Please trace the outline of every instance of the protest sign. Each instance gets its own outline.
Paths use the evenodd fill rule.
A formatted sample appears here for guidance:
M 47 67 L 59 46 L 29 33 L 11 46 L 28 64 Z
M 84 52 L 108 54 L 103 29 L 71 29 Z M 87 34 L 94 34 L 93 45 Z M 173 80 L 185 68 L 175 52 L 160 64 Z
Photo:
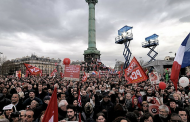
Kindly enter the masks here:
M 159 78 L 159 76 L 157 72 L 153 72 L 149 73 L 149 78 L 151 82 L 151 84 L 159 84 L 160 83 Z
M 65 65 L 64 78 L 65 79 L 66 79 L 69 80 L 67 79 L 72 80 L 79 81 L 80 67 L 79 65 Z

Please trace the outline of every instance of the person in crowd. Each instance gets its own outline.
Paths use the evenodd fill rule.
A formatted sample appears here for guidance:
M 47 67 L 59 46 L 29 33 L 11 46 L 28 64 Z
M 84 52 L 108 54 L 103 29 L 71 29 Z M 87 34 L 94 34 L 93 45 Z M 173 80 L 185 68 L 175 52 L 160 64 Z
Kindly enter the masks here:
M 14 93 L 11 98 L 11 105 L 12 103 L 15 107 L 17 112 L 18 111 L 25 109 L 24 108 L 22 104 L 22 100 L 21 102 L 20 97 L 18 93 Z
M 107 122 L 106 119 L 105 115 L 104 114 L 100 112 L 100 114 L 99 112 L 96 116 L 96 122 Z
M 23 102 L 23 106 L 26 107 L 28 105 L 30 105 L 33 100 L 36 100 L 41 106 L 43 104 L 42 100 L 36 97 L 35 95 L 35 91 L 34 90 L 30 90 L 29 93 L 29 98 L 28 98 Z
M 4 96 L 1 92 L 0 95 L 0 115 L 4 114 L 3 113 L 3 107 L 5 107 L 7 105 L 11 104 L 11 100 L 8 99 L 4 97 Z
M 142 114 L 149 112 L 149 105 L 147 101 L 143 101 L 142 104 Z
M 25 122 L 26 110 L 21 110 L 19 111 L 20 113 L 21 122 Z
M 178 107 L 183 107 L 183 103 L 181 102 L 181 98 L 179 94 L 175 93 L 173 95 L 174 100 L 175 100 Z
M 11 95 L 10 95 L 8 90 L 5 86 L 2 91 L 3 94 L 5 98 L 10 99 L 11 97 Z
M 114 121 L 111 122 L 132 122 L 130 120 L 122 116 L 121 117 L 117 117 Z
M 131 95 L 132 94 L 128 93 L 126 95 L 126 102 L 125 103 L 128 110 L 131 109 L 132 105 L 132 100 Z
M 113 112 L 114 105 L 113 104 L 109 99 L 108 93 L 106 91 L 103 95 L 103 99 L 101 103 L 100 104 L 100 111 L 104 113 L 107 119 L 107 121 L 109 121 L 113 120 L 113 114 L 112 116 Z
M 154 122 L 153 119 L 152 115 L 150 113 L 146 113 L 140 118 L 140 122 Z
M 131 112 L 135 111 L 133 110 L 138 110 L 138 112 L 141 108 L 141 104 L 138 102 L 138 98 L 135 97 L 132 101 L 132 105 L 131 109 L 128 110 Z
M 85 104 L 88 102 L 90 102 L 89 94 L 88 96 L 86 92 L 87 91 L 82 91 L 82 95 L 81 100 L 82 104 L 82 108 L 84 108 Z
M 25 118 L 25 122 L 34 122 L 36 120 L 34 111 L 30 109 L 28 110 L 26 110 Z
M 179 108 L 178 115 L 181 117 L 182 121 L 183 122 L 188 122 L 188 116 L 186 115 L 188 115 L 186 110 L 182 108 Z
M 143 101 L 147 101 L 148 103 L 152 103 L 153 99 L 149 100 L 151 99 L 147 99 L 147 97 L 155 97 L 155 96 L 152 89 L 150 88 L 148 88 L 146 94 L 147 95 L 143 95 Z
M 68 105 L 67 108 L 67 116 L 68 118 L 63 119 L 66 120 L 62 122 L 71 121 L 78 121 L 79 119 L 77 115 L 77 113 L 75 108 L 76 107 L 72 105 Z
M 7 118 L 5 119 L 10 119 L 10 116 L 12 112 L 16 112 L 15 111 L 14 105 L 10 104 L 6 106 L 5 105 L 3 109 L 4 111 L 4 116 Z
M 171 113 L 175 113 L 178 114 L 178 110 L 179 108 L 177 106 L 176 100 L 172 99 L 171 99 L 169 103 L 170 103 L 170 107 L 169 105 L 171 112 Z
M 126 118 L 127 118 L 132 122 L 138 122 L 138 116 L 133 112 L 129 112 L 126 114 Z
M 168 106 L 164 105 L 160 105 L 162 106 L 159 106 L 159 114 L 155 115 L 153 118 L 154 122 L 165 122 L 169 121 L 170 116 L 169 115 L 169 111 L 170 113 Z
M 182 121 L 181 117 L 177 114 L 176 113 L 172 113 L 170 118 L 169 122 L 182 122 Z
M 58 120 L 64 120 L 62 119 L 66 118 L 67 112 L 67 108 L 68 104 L 66 100 L 61 100 L 58 105 Z
M 84 107 L 84 110 L 81 115 L 82 115 L 82 120 L 85 122 L 95 122 L 94 117 L 95 119 L 95 115 L 93 109 L 93 105 L 89 102 L 88 101 Z
M 58 103 L 62 100 L 66 100 L 66 95 L 65 94 L 61 92 L 62 93 L 58 93 L 57 95 Z
M 38 84 L 37 92 L 36 92 L 35 96 L 41 99 L 42 100 L 43 100 L 47 93 L 45 92 L 44 91 L 42 85 L 43 84 Z

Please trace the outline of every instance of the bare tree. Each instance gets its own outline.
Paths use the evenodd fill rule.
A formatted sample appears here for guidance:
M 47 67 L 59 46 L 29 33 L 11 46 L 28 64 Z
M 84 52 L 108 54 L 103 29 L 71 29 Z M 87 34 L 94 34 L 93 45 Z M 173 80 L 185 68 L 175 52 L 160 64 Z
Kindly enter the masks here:
M 6 56 L 2 56 L 2 53 L 0 51 L 0 65 L 2 65 L 4 61 L 5 62 L 7 59 L 7 57 Z

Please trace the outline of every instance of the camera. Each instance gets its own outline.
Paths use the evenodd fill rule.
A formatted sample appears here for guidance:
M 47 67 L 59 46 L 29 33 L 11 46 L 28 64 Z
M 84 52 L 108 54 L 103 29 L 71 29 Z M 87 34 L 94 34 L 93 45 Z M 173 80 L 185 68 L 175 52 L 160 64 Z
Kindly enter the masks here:
M 12 112 L 10 116 L 10 118 L 14 118 L 19 117 L 20 113 L 21 112 Z

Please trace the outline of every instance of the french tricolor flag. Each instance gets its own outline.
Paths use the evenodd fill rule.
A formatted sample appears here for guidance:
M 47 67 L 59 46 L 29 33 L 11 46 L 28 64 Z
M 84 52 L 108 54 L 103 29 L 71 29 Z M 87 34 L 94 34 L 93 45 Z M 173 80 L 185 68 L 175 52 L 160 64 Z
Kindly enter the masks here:
M 177 85 L 179 77 L 180 69 L 183 68 L 184 68 L 190 65 L 190 33 L 189 33 L 180 46 L 176 54 L 176 56 L 174 60 L 171 73 L 171 77 L 170 78 L 172 81 L 176 90 L 177 90 Z
M 98 72 L 96 71 L 92 71 L 93 76 L 94 75 L 98 75 Z

